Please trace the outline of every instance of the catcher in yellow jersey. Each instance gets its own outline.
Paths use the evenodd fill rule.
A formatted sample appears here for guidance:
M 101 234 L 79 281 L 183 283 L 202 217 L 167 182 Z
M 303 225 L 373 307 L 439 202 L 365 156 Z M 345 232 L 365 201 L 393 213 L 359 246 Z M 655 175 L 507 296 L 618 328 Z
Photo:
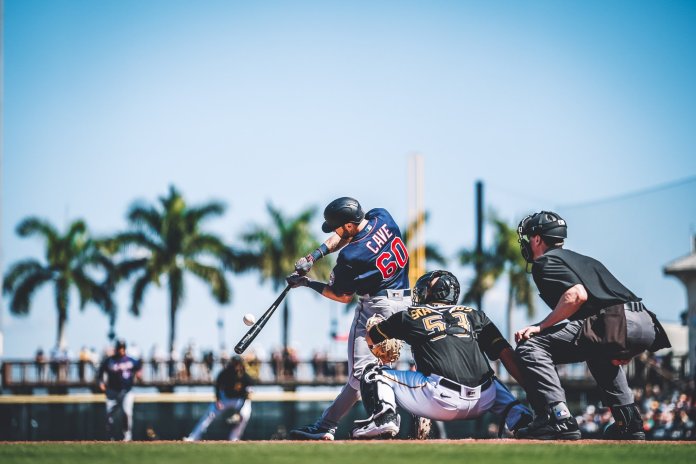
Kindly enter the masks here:
M 476 418 L 489 411 L 500 416 L 511 432 L 529 424 L 533 418 L 530 411 L 519 402 L 502 383 L 497 380 L 484 354 L 491 360 L 500 359 L 508 371 L 519 383 L 524 384 L 513 350 L 497 328 L 483 312 L 468 307 L 456 305 L 460 289 L 456 276 L 446 271 L 432 271 L 420 277 L 412 291 L 413 306 L 384 320 L 377 317 L 368 320 L 366 342 L 382 364 L 372 364 L 365 369 L 361 382 L 361 396 L 369 417 L 363 421 L 356 421 L 356 427 L 352 432 L 353 438 L 364 439 L 395 437 L 399 432 L 400 422 L 396 409 L 397 404 L 414 415 L 430 419 L 443 421 Z M 394 370 L 383 364 L 393 362 L 397 358 L 400 345 L 399 339 L 407 342 L 411 347 L 417 371 Z

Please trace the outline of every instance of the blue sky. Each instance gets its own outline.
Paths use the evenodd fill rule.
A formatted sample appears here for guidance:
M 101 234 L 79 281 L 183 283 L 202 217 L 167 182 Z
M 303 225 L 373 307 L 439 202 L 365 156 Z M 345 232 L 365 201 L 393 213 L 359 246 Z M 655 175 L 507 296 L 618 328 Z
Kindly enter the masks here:
M 407 222 L 407 156 L 418 151 L 425 159 L 425 204 L 431 215 L 426 234 L 450 256 L 474 243 L 473 184 L 479 178 L 486 183 L 486 203 L 512 222 L 535 210 L 555 208 L 570 223 L 568 247 L 597 257 L 663 318 L 675 322 L 686 305 L 685 289 L 674 279 L 662 276 L 662 265 L 690 251 L 689 238 L 696 230 L 695 183 L 584 207 L 578 205 L 696 176 L 696 3 L 644 1 L 420 2 L 331 2 L 125 1 L 115 2 L 4 0 L 2 236 L 3 269 L 20 258 L 41 256 L 41 243 L 17 237 L 13 228 L 29 214 L 46 218 L 61 228 L 75 218 L 84 218 L 96 235 L 125 228 L 125 211 L 134 200 L 154 201 L 173 184 L 194 204 L 216 198 L 229 205 L 226 215 L 209 226 L 233 244 L 252 223 L 267 223 L 265 204 L 271 202 L 290 215 L 347 194 L 358 198 L 365 207 L 387 207 L 401 224 Z M 49 287 L 38 293 L 29 318 L 10 316 L 5 298 L 2 310 L 6 357 L 29 357 L 39 345 L 48 349 L 55 341 L 55 312 Z M 351 319 L 336 305 L 299 288 L 290 295 L 294 314 L 291 337 L 302 353 L 329 346 L 329 315 L 341 314 L 340 329 L 347 331 Z M 193 340 L 199 348 L 216 347 L 218 309 L 205 289 L 191 279 L 178 322 L 179 345 Z M 166 301 L 162 292 L 150 291 L 140 320 L 126 314 L 128 288 L 120 288 L 118 333 L 146 350 L 154 343 L 166 345 Z M 275 299 L 272 291 L 250 275 L 232 278 L 234 303 L 224 308 L 227 345 L 233 345 L 245 331 L 240 319 L 245 312 L 259 313 Z M 73 299 L 67 336 L 71 348 L 104 346 L 108 320 L 93 306 L 79 312 Z M 501 283 L 485 300 L 485 309 L 502 329 L 505 288 Z M 261 334 L 256 345 L 266 352 L 279 343 L 278 317 Z M 465 284 L 470 272 L 453 264 L 451 268 Z M 526 323 L 520 312 L 515 326 Z

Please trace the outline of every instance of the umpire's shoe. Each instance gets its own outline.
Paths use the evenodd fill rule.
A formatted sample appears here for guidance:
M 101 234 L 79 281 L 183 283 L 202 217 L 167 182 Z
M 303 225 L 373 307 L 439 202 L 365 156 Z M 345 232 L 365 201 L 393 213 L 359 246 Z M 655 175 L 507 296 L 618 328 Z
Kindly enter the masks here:
M 576 420 L 572 416 L 561 419 L 547 416 L 538 416 L 526 427 L 521 428 L 515 432 L 515 437 L 519 439 L 554 440 L 577 440 L 581 438 L 581 434 Z
M 606 428 L 603 434 L 603 439 L 614 440 L 645 440 L 645 435 L 643 427 L 643 421 L 640 412 L 635 404 L 619 406 L 613 406 L 610 408 L 615 421 Z
M 311 440 L 330 441 L 334 440 L 335 428 L 330 428 L 322 427 L 316 424 L 312 424 L 291 430 L 288 435 L 290 439 L 299 440 Z
M 390 411 L 370 420 L 366 425 L 353 429 L 351 436 L 355 439 L 388 439 L 393 438 L 399 433 L 400 427 L 400 416 L 394 412 Z M 357 425 L 363 421 L 356 421 Z

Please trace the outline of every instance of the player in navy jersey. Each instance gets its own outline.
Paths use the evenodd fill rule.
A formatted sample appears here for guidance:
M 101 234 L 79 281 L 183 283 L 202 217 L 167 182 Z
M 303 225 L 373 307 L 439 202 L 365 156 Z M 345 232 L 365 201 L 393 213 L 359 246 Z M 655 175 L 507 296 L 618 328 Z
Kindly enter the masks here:
M 307 286 L 329 299 L 348 304 L 356 294 L 359 298 L 348 341 L 349 380 L 332 404 L 324 411 L 321 418 L 313 424 L 290 431 L 290 438 L 312 440 L 333 440 L 339 422 L 360 398 L 360 380 L 365 367 L 376 360 L 365 343 L 366 330 L 365 323 L 375 313 L 387 318 L 396 312 L 404 310 L 410 304 L 410 292 L 408 278 L 409 256 L 399 228 L 385 209 L 375 208 L 365 213 L 357 200 L 349 197 L 342 197 L 333 201 L 325 208 L 322 229 L 325 233 L 334 232 L 319 248 L 296 263 L 296 272 L 286 280 L 294 287 Z M 314 262 L 327 254 L 340 250 L 328 284 L 312 280 L 305 276 Z
M 104 359 L 100 366 L 97 376 L 97 380 L 101 391 L 106 393 L 106 421 L 107 437 L 113 438 L 113 427 L 115 415 L 120 411 L 125 415 L 122 425 L 123 437 L 124 441 L 130 441 L 132 437 L 133 397 L 132 389 L 135 379 L 141 377 L 142 362 L 126 355 L 126 343 L 122 340 L 118 340 L 115 345 L 115 354 Z

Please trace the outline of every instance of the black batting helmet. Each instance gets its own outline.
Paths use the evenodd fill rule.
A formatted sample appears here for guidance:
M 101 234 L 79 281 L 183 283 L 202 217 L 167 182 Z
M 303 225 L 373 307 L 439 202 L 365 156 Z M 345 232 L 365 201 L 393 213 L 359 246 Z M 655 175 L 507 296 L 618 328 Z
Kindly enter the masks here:
M 452 273 L 444 270 L 437 270 L 426 273 L 417 280 L 412 292 L 412 302 L 415 304 L 422 304 L 436 302 L 451 304 L 456 304 L 459 297 L 460 287 L 458 280 Z
M 125 349 L 127 345 L 125 340 L 123 339 L 117 339 L 115 342 L 115 349 L 117 350 L 122 348 Z
M 333 201 L 325 208 L 324 213 L 325 221 L 322 226 L 322 230 L 326 233 L 330 232 L 347 223 L 352 223 L 359 224 L 363 219 L 365 215 L 360 204 L 356 199 L 349 197 L 342 197 Z

